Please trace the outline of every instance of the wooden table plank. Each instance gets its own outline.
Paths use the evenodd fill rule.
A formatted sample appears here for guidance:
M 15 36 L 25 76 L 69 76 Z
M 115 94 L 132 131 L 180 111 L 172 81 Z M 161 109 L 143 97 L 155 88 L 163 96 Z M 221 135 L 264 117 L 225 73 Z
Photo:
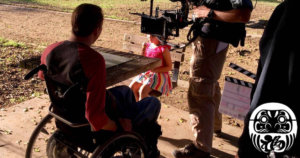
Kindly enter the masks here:
M 157 58 L 149 58 L 139 55 L 128 53 L 107 48 L 99 47 L 94 47 L 92 48 L 99 52 L 108 53 L 125 57 L 133 59 L 129 61 L 115 66 L 110 67 L 106 70 L 107 75 L 106 80 L 106 87 L 108 87 L 135 76 L 150 69 L 152 69 L 161 65 L 161 60 Z

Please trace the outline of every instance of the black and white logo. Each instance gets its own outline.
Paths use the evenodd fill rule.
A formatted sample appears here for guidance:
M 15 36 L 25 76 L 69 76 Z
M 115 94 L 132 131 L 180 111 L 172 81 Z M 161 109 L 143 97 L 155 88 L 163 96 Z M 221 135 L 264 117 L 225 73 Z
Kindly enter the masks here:
M 250 137 L 255 148 L 261 152 L 268 153 L 272 151 L 276 153 L 280 153 L 288 150 L 292 147 L 297 134 L 297 129 L 298 129 L 295 115 L 291 109 L 283 104 L 279 103 L 266 103 L 256 108 L 251 115 L 249 123 L 249 131 Z

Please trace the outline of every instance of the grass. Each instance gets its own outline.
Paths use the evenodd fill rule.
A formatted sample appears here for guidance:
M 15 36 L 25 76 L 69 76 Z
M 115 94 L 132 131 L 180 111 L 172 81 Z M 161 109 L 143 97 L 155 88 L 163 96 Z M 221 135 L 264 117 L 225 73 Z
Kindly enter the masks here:
M 150 0 L 145 1 L 137 0 L 2 0 L 2 3 L 15 3 L 32 4 L 36 4 L 49 6 L 61 8 L 66 8 L 73 9 L 80 4 L 85 3 L 90 3 L 95 4 L 100 6 L 104 9 L 109 9 L 118 8 L 125 5 L 129 7 L 131 6 L 140 5 L 145 5 L 149 6 L 150 2 Z M 170 0 L 154 0 L 154 6 L 161 4 L 167 3 L 171 3 Z M 259 2 L 270 3 L 274 3 L 278 4 L 283 0 L 257 0 Z M 255 4 L 256 0 L 252 0 L 253 4 L 254 2 Z
M 43 92 L 43 88 L 40 80 L 34 78 L 26 82 L 23 78 L 28 71 L 24 69 L 30 69 L 37 66 L 41 61 L 31 60 L 34 57 L 40 55 L 40 51 L 36 48 L 29 44 L 26 44 L 12 40 L 0 37 L 0 109 L 3 107 L 19 103 L 32 98 L 40 96 Z
M 27 46 L 25 44 L 21 42 L 17 42 L 12 40 L 8 40 L 4 38 L 0 37 L 0 46 L 7 47 L 15 47 L 20 48 L 24 48 Z
M 1 3 L 10 4 L 20 4 L 27 5 L 30 7 L 39 8 L 43 8 L 48 9 L 57 10 L 65 12 L 72 12 L 74 8 L 83 3 L 89 3 L 99 5 L 104 11 L 105 17 L 109 18 L 125 20 L 133 20 L 127 18 L 130 11 L 131 12 L 148 12 L 148 11 L 150 7 L 150 0 L 146 1 L 134 0 L 1 0 L 0 4 Z M 168 1 L 170 0 L 155 0 L 154 5 L 155 6 L 168 6 L 167 3 L 172 3 Z
M 140 18 L 129 15 L 129 12 L 137 12 L 141 13 L 143 12 L 148 13 L 150 6 L 150 0 L 145 1 L 137 0 L 1 0 L 0 4 L 1 3 L 12 4 L 23 4 L 28 5 L 31 7 L 39 8 L 43 8 L 62 11 L 65 12 L 71 12 L 77 6 L 83 3 L 90 3 L 98 5 L 102 7 L 104 11 L 105 17 L 108 18 L 123 20 L 136 20 Z M 162 9 L 175 9 L 175 5 L 181 5 L 178 3 L 173 3 L 168 0 L 154 0 L 154 8 L 158 6 Z M 270 5 L 274 6 L 279 4 L 281 0 L 257 0 L 258 2 L 259 4 Z M 256 0 L 252 0 L 253 4 L 255 4 Z
M 3 3 L 15 3 L 32 4 L 36 4 L 49 6 L 62 8 L 66 8 L 73 9 L 80 4 L 84 3 L 88 3 L 95 4 L 100 6 L 104 9 L 109 9 L 118 8 L 125 5 L 127 6 L 136 5 L 149 5 L 150 3 L 149 1 L 131 0 L 3 0 Z M 170 0 L 156 0 L 155 3 L 165 3 L 169 1 Z

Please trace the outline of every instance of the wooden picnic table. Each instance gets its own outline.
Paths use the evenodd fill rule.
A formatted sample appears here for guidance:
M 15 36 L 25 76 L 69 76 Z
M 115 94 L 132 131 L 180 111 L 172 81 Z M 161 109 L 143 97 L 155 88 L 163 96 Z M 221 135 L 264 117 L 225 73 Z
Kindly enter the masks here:
M 92 48 L 101 53 L 106 53 L 115 55 L 123 57 L 129 58 L 130 60 L 120 64 L 109 67 L 106 70 L 106 87 L 108 87 L 128 79 L 148 70 L 152 69 L 161 65 L 161 60 L 157 58 L 150 58 L 139 55 L 134 54 L 120 51 L 117 51 L 112 49 L 100 47 L 94 47 Z

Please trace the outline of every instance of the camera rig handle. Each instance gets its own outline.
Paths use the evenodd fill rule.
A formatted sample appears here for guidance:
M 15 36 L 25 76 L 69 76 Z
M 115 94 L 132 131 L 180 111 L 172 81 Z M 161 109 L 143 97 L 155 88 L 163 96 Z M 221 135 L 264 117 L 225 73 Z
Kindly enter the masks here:
M 153 12 L 153 1 L 155 0 L 151 0 L 150 3 L 150 18 L 152 16 Z

